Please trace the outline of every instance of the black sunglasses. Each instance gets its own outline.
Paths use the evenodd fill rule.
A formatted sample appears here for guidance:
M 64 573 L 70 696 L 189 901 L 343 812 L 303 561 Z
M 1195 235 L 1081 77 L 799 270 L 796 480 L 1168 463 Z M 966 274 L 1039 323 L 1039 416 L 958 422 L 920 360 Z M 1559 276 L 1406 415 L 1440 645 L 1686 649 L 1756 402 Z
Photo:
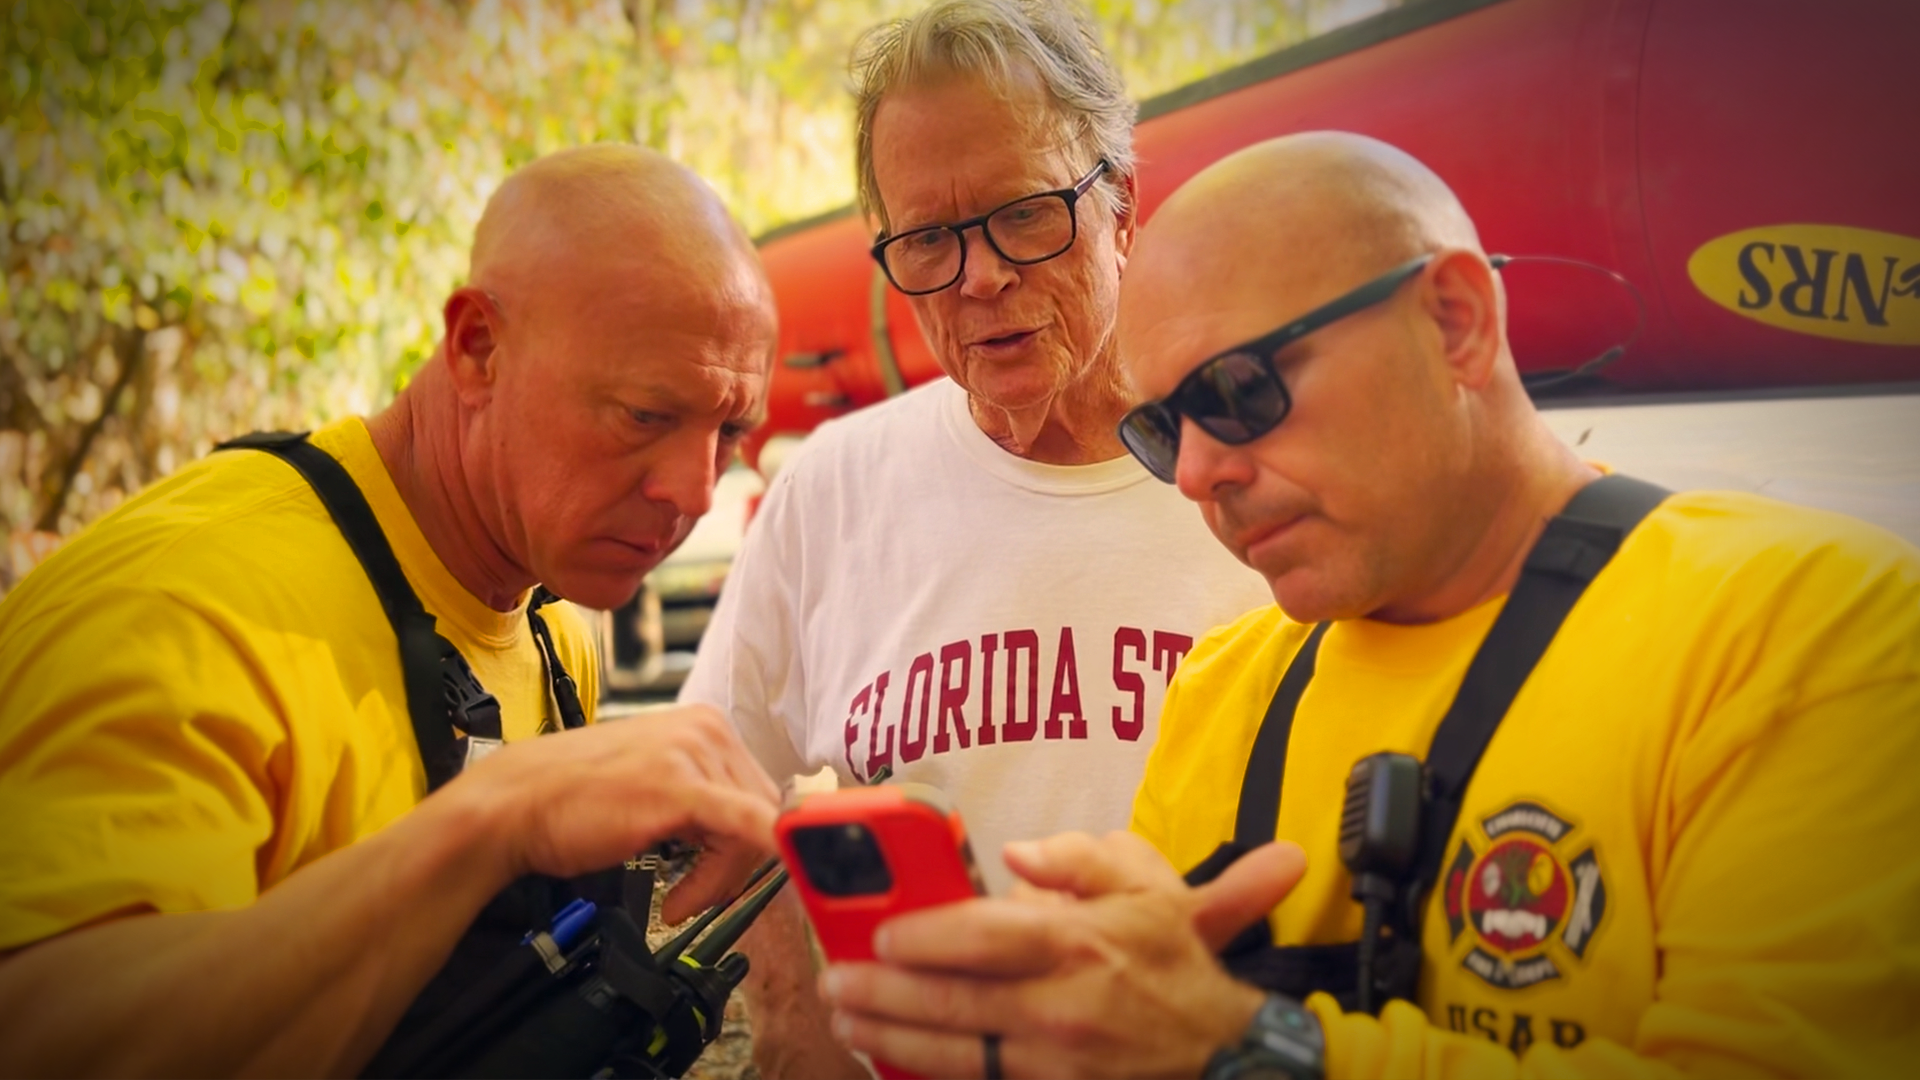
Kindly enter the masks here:
M 1263 336 L 1210 357 L 1185 376 L 1169 396 L 1138 405 L 1124 416 L 1117 431 L 1130 452 L 1159 480 L 1173 484 L 1180 447 L 1182 417 L 1190 418 L 1211 437 L 1230 445 L 1242 445 L 1267 434 L 1283 421 L 1291 409 L 1291 396 L 1273 364 L 1273 357 L 1297 340 L 1333 322 L 1384 301 L 1427 266 L 1433 256 L 1426 253 Z

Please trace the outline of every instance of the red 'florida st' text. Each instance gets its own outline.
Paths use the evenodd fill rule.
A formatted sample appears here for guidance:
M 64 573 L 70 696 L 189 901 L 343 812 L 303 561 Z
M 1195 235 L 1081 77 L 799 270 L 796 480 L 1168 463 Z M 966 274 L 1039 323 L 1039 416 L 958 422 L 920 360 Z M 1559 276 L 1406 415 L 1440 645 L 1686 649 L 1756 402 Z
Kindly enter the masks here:
M 1034 629 L 1017 629 L 951 642 L 914 657 L 899 694 L 890 694 L 892 672 L 883 672 L 852 696 L 844 729 L 846 762 L 852 776 L 867 777 L 883 767 L 979 746 L 1046 739 L 1083 740 L 1089 738 L 1089 718 L 1082 702 L 1081 679 L 1072 627 L 1061 627 L 1053 655 L 1051 691 L 1043 714 L 1040 635 Z M 1137 742 L 1145 730 L 1146 671 L 1158 672 L 1168 684 L 1193 642 L 1189 635 L 1119 626 L 1112 635 L 1111 685 L 1127 702 L 1112 706 L 1108 720 L 1115 739 Z M 863 726 L 868 731 L 863 764 L 855 764 Z

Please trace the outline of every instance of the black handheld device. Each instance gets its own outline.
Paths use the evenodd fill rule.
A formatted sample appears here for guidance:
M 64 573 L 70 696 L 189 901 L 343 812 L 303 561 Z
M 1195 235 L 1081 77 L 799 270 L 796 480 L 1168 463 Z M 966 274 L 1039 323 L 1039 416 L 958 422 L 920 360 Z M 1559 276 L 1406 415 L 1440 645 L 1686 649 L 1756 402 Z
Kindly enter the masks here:
M 1359 760 L 1350 771 L 1340 824 L 1339 855 L 1353 878 L 1353 898 L 1364 906 L 1364 921 L 1358 956 L 1358 1007 L 1362 1012 L 1373 1013 L 1375 984 L 1375 962 L 1384 914 L 1390 905 L 1400 900 L 1400 882 L 1407 880 L 1418 849 L 1423 782 L 1421 762 L 1409 755 L 1382 751 Z
M 770 858 L 732 900 L 714 907 L 657 950 L 647 944 L 644 922 L 646 896 L 630 904 L 638 913 L 577 900 L 555 916 L 550 927 L 530 932 L 516 950 L 471 986 L 426 1028 L 381 1051 L 365 1072 L 367 1076 L 531 1077 L 611 1076 L 652 1078 L 681 1076 L 719 1035 L 727 1000 L 748 971 L 747 958 L 730 950 L 786 882 L 786 873 Z

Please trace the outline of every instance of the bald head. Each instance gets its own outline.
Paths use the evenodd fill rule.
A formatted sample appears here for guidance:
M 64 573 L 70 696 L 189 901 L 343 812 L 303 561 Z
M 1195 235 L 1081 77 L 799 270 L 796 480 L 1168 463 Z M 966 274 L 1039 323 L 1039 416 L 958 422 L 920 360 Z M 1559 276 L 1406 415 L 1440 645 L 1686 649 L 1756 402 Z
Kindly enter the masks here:
M 468 281 L 507 304 L 539 302 L 538 292 L 584 267 L 639 271 L 652 279 L 655 289 L 694 290 L 708 296 L 759 304 L 769 295 L 751 243 L 714 192 L 691 171 L 653 151 L 632 145 L 600 144 L 547 154 L 512 174 L 490 198 L 475 234 Z
M 1240 150 L 1201 171 L 1167 199 L 1143 231 L 1128 267 L 1125 292 L 1210 296 L 1227 303 L 1281 289 L 1298 300 L 1301 312 L 1422 253 L 1453 249 L 1482 252 L 1477 230 L 1454 194 L 1438 176 L 1411 155 L 1378 140 L 1342 132 L 1310 132 L 1278 138 Z
M 1200 173 L 1171 197 L 1159 213 L 1163 232 L 1200 235 L 1238 249 L 1275 246 L 1326 259 L 1391 265 L 1442 247 L 1480 250 L 1477 232 L 1455 195 L 1439 177 L 1413 156 L 1378 140 L 1343 132 L 1310 132 L 1259 143 L 1228 156 Z

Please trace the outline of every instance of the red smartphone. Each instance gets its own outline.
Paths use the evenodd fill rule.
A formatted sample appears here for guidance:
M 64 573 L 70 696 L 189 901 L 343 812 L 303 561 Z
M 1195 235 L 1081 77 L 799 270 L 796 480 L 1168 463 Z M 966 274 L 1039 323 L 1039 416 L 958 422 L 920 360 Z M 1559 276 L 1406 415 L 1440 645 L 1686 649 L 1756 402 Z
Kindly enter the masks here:
M 837 961 L 872 960 L 872 935 L 881 923 L 902 913 L 985 894 L 962 822 L 942 792 L 927 785 L 900 783 L 807 795 L 781 813 L 775 828 L 783 859 L 828 957 Z
M 873 960 L 872 935 L 881 923 L 900 914 L 985 894 L 961 818 L 940 790 L 926 785 L 903 783 L 811 794 L 785 809 L 774 826 L 781 856 L 829 960 L 841 961 Z M 915 1076 L 878 1059 L 874 1063 L 883 1080 L 915 1080 Z

